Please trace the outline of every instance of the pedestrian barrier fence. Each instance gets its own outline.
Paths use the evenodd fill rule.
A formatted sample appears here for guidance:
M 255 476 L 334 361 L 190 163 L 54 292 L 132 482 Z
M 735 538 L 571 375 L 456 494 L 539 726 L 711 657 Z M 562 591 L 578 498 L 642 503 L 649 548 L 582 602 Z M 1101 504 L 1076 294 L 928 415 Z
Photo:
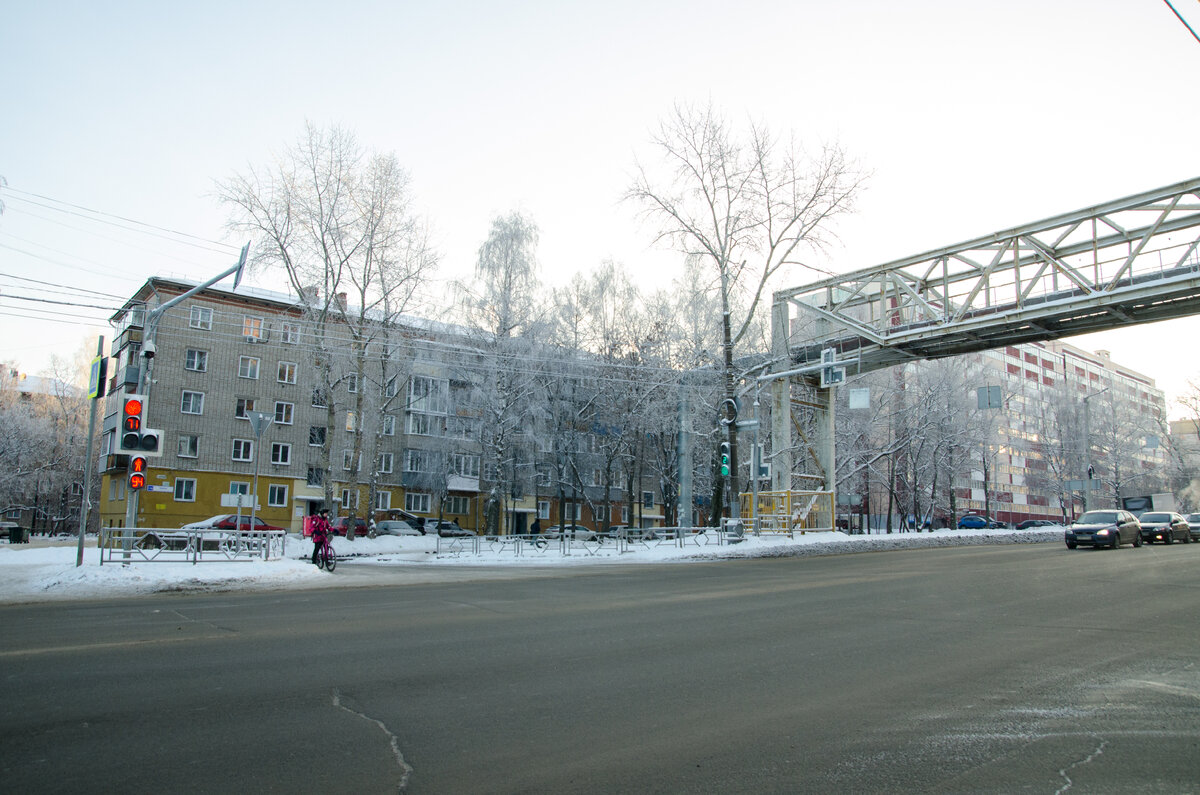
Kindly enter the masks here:
M 158 561 L 199 563 L 281 559 L 284 554 L 284 531 L 247 531 L 208 529 L 102 528 L 98 542 L 101 552 L 101 564 L 109 563 L 153 562 Z
M 542 555 L 615 555 L 663 546 L 682 548 L 739 543 L 744 537 L 739 523 L 726 528 L 632 528 L 614 533 L 596 532 L 565 533 L 555 536 L 535 534 L 488 536 L 438 537 L 436 551 L 437 556 L 479 555 L 484 552 L 510 554 L 515 558 Z

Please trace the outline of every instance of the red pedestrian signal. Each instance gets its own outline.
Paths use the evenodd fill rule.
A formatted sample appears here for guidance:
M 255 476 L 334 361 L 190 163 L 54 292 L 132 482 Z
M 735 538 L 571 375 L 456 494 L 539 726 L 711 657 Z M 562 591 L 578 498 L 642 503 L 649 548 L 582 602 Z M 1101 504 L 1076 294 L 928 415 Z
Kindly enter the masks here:
M 128 485 L 131 490 L 138 490 L 144 488 L 146 483 L 147 459 L 143 456 L 132 456 L 129 461 L 129 472 Z

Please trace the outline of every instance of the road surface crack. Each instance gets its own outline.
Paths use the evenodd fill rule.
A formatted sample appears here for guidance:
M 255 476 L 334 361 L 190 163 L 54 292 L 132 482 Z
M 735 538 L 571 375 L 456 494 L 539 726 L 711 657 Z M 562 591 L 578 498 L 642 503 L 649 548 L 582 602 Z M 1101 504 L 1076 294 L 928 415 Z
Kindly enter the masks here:
M 1079 760 L 1064 768 L 1058 771 L 1059 775 L 1066 783 L 1056 791 L 1055 795 L 1061 795 L 1071 789 L 1074 782 L 1067 773 L 1076 768 L 1088 764 L 1103 753 L 1104 748 L 1107 744 L 1107 740 L 1096 738 L 1100 740 L 1098 745 L 1086 758 Z
M 340 693 L 336 688 L 332 690 L 332 705 L 362 719 L 375 724 L 382 730 L 389 740 L 392 751 L 400 769 L 401 777 L 398 787 L 399 792 L 405 791 L 413 769 L 405 760 L 399 746 L 398 738 L 393 734 L 383 722 L 349 707 L 342 703 Z

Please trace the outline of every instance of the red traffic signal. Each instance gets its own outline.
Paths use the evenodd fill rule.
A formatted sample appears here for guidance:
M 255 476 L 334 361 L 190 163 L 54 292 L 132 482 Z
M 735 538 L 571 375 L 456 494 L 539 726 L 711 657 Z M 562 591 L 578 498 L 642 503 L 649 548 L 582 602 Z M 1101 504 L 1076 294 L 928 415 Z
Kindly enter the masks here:
M 137 450 L 142 449 L 142 415 L 145 405 L 145 396 L 134 394 L 124 395 L 122 408 L 120 450 Z

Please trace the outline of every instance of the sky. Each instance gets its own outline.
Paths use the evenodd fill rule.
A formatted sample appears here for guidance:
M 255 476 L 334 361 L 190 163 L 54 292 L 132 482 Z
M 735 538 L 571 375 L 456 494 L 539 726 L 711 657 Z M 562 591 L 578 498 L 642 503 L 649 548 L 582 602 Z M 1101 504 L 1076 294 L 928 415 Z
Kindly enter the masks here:
M 331 574 L 308 563 L 313 549 L 311 541 L 289 535 L 282 558 L 271 560 L 207 561 L 196 564 L 155 561 L 126 566 L 111 562 L 102 564 L 94 535 L 87 539 L 83 563 L 77 567 L 77 541 L 37 537 L 28 544 L 0 545 L 0 604 L 117 597 L 159 592 L 307 589 L 509 577 L 538 568 L 561 573 L 565 567 L 700 562 L 730 557 L 762 557 L 879 551 L 929 546 L 1062 542 L 1062 527 L 1027 530 L 937 530 L 930 533 L 847 535 L 840 532 L 815 532 L 787 537 L 782 534 L 747 535 L 738 545 L 690 544 L 680 549 L 673 541 L 632 544 L 620 553 L 614 546 L 574 548 L 564 555 L 554 541 L 539 553 L 527 548 L 517 557 L 512 546 L 482 542 L 479 553 L 437 554 L 437 538 L 425 537 L 334 538 L 331 542 L 340 562 Z
M 1194 98 L 1200 44 L 1160 0 L 1015 0 L 997 5 L 942 0 L 826 2 L 816 0 L 540 2 L 215 2 L 193 5 L 117 1 L 107 3 L 7 3 L 0 12 L 0 179 L 0 361 L 30 373 L 44 372 L 53 354 L 66 360 L 94 348 L 112 310 L 152 274 L 204 280 L 231 266 L 245 240 L 225 233 L 226 212 L 214 198 L 215 182 L 266 164 L 300 135 L 306 122 L 350 129 L 364 148 L 393 153 L 410 175 L 415 205 L 431 226 L 442 284 L 468 276 L 494 217 L 518 210 L 540 227 L 539 259 L 547 285 L 560 284 L 610 258 L 624 264 L 647 289 L 668 287 L 682 265 L 679 256 L 651 244 L 651 232 L 621 198 L 638 159 L 654 162 L 648 141 L 675 103 L 712 104 L 737 124 L 753 119 L 812 148 L 836 141 L 871 175 L 854 214 L 834 227 L 841 242 L 810 260 L 836 273 L 856 270 L 1200 175 L 1200 108 Z M 1181 344 L 1200 335 L 1200 317 L 1068 340 L 1150 375 L 1172 398 L 1200 379 L 1200 358 L 1180 356 Z M 1176 8 L 1200 31 L 1200 0 L 1173 0 Z M 277 275 L 263 273 L 250 283 L 286 291 Z M 774 288 L 795 287 L 823 276 L 802 272 Z M 445 301 L 442 320 L 456 319 Z

